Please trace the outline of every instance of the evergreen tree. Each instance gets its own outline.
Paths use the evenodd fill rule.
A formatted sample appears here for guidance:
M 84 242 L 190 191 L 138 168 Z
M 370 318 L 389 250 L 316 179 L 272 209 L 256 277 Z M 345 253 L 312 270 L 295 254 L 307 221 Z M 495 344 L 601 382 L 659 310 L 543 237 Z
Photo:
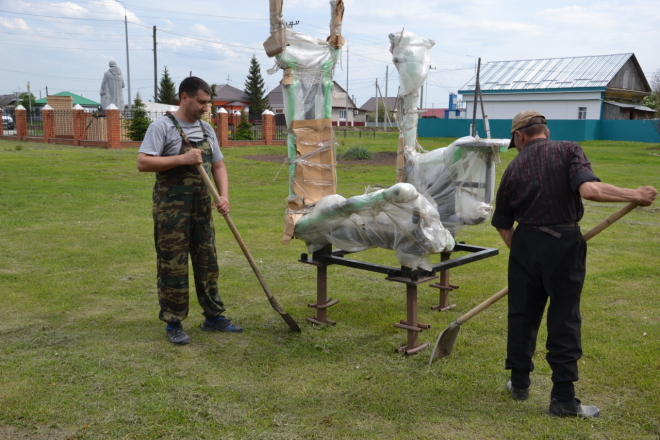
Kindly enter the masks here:
M 157 102 L 161 103 L 174 105 L 177 97 L 176 94 L 175 85 L 168 72 L 167 66 L 165 66 L 164 71 L 159 84 Z
M 211 85 L 211 111 L 212 116 L 216 116 L 217 112 L 216 107 L 214 103 L 215 97 L 217 96 L 216 92 L 217 84 L 215 84 L 215 83 Z
M 261 75 L 260 65 L 255 56 L 252 56 L 249 72 L 245 82 L 245 92 L 249 99 L 250 105 L 249 113 L 251 118 L 256 119 L 260 119 L 263 112 L 270 107 L 265 90 L 265 83 Z
M 252 125 L 248 121 L 246 113 L 243 111 L 241 114 L 241 120 L 238 126 L 235 131 L 233 139 L 236 140 L 254 140 L 254 134 L 252 130 Z
M 145 105 L 141 99 L 139 91 L 134 100 L 132 111 L 132 119 L 127 121 L 126 125 L 129 137 L 134 141 L 142 141 L 151 122 L 151 121 L 148 117 Z

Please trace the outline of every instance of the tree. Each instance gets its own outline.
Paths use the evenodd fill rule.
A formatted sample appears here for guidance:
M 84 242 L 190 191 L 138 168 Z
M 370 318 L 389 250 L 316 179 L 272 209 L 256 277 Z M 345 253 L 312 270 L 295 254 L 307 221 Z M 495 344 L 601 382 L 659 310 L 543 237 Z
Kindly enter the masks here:
M 394 121 L 393 113 L 386 102 L 384 107 L 382 102 L 379 98 L 377 102 L 378 104 L 378 122 L 386 122 L 386 110 L 389 117 L 390 121 Z M 374 111 L 368 113 L 369 119 L 372 123 L 376 121 L 376 112 Z
M 30 92 L 24 92 L 19 95 L 19 100 L 18 104 L 21 105 L 27 110 L 33 109 L 35 106 L 35 101 L 36 99 L 34 95 Z
M 127 121 L 127 129 L 129 137 L 134 141 L 142 141 L 151 122 L 151 121 L 148 117 L 145 104 L 141 99 L 139 91 L 134 100 L 132 111 L 132 119 Z
M 650 84 L 653 93 L 649 96 L 645 97 L 642 104 L 657 111 L 655 115 L 657 119 L 654 122 L 656 131 L 660 134 L 660 68 L 654 72 L 654 73 L 651 79 Z
M 176 95 L 175 84 L 170 76 L 166 65 L 164 68 L 164 72 L 159 83 L 157 102 L 161 103 L 175 105 Z
M 211 85 L 211 112 L 212 116 L 216 116 L 217 112 L 216 107 L 214 103 L 215 97 L 217 96 L 216 92 L 217 84 L 215 84 L 215 83 Z
M 255 55 L 252 56 L 249 72 L 245 82 L 245 94 L 249 97 L 250 107 L 249 113 L 251 118 L 255 119 L 260 119 L 263 112 L 270 107 L 265 90 L 265 83 L 261 75 L 260 66 Z
M 650 82 L 652 93 L 650 96 L 645 97 L 642 103 L 646 106 L 655 110 L 660 115 L 660 69 L 658 69 L 653 75 Z
M 254 140 L 254 135 L 252 129 L 252 125 L 248 122 L 246 113 L 243 110 L 241 113 L 241 120 L 234 134 L 233 139 L 236 140 Z

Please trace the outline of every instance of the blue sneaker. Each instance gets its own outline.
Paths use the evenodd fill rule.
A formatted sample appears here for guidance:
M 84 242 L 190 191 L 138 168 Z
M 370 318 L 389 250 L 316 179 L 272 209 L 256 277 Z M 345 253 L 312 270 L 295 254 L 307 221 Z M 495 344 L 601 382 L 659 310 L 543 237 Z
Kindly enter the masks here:
M 243 328 L 239 326 L 232 324 L 228 319 L 221 315 L 212 319 L 206 318 L 200 327 L 204 331 L 231 332 L 238 333 L 243 332 Z
M 170 341 L 171 342 L 176 345 L 185 345 L 190 342 L 190 338 L 187 334 L 183 329 L 181 322 L 174 324 L 168 324 L 166 327 L 166 331 Z

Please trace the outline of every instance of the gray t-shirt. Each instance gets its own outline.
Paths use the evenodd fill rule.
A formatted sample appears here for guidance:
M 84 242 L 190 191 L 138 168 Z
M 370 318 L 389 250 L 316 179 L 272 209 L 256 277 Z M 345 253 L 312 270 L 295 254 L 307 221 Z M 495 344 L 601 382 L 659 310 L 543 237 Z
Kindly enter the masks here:
M 171 156 L 178 155 L 180 151 L 182 139 L 174 124 L 169 117 L 164 116 L 150 124 L 140 147 L 139 152 L 154 156 Z M 202 120 L 202 124 L 206 133 L 208 141 L 212 148 L 212 162 L 216 162 L 224 158 L 222 153 L 221 153 L 215 133 L 211 125 Z M 182 121 L 177 118 L 177 120 L 190 141 L 202 141 L 204 136 L 201 130 L 199 121 L 193 123 L 189 123 Z

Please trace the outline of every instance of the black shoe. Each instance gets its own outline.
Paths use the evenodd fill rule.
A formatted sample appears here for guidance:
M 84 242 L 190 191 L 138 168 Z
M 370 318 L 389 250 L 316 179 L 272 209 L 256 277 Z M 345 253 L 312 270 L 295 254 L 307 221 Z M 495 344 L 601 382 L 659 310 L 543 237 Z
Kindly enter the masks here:
M 552 399 L 549 408 L 549 414 L 555 416 L 561 417 L 572 416 L 578 416 L 584 418 L 598 417 L 600 414 L 598 407 L 594 406 L 582 405 L 580 400 L 574 398 L 573 402 L 561 402 L 555 399 Z
M 529 395 L 529 388 L 519 388 L 513 387 L 511 380 L 509 380 L 506 385 L 507 390 L 511 393 L 511 397 L 515 400 L 523 401 L 528 399 Z
M 166 331 L 170 341 L 171 342 L 176 345 L 184 345 L 189 343 L 190 339 L 186 332 L 184 331 L 181 322 L 176 324 L 168 324 L 166 327 Z
M 243 332 L 243 328 L 239 326 L 232 324 L 228 319 L 223 316 L 219 316 L 214 319 L 209 320 L 207 317 L 202 324 L 200 328 L 204 331 L 231 332 L 236 333 Z

